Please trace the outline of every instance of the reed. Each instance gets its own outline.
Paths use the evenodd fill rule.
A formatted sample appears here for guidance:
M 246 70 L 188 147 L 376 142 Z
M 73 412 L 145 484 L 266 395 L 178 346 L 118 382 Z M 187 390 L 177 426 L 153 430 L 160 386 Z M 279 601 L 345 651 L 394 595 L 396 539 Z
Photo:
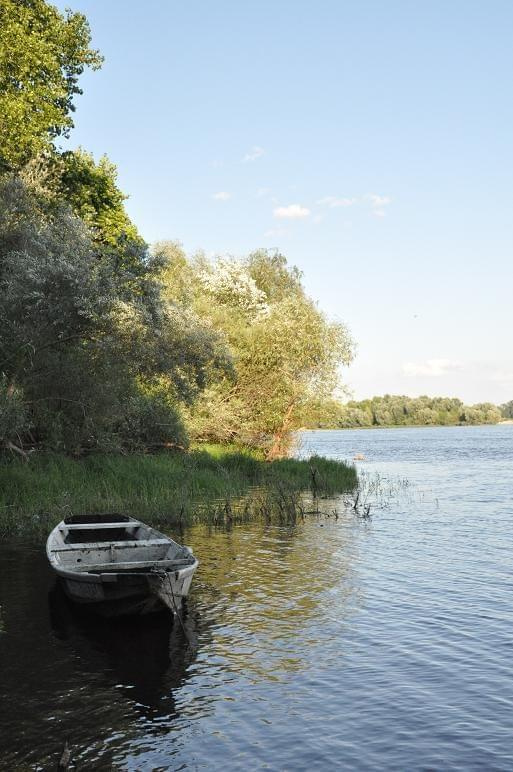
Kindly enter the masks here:
M 315 456 L 307 460 L 287 459 L 266 462 L 258 452 L 233 446 L 202 445 L 186 453 L 164 453 L 153 455 L 91 455 L 79 460 L 56 454 L 34 454 L 28 463 L 18 459 L 5 457 L 0 462 L 0 536 L 21 536 L 41 538 L 65 515 L 89 512 L 119 512 L 139 517 L 149 523 L 174 525 L 201 521 L 230 523 L 241 519 L 261 516 L 267 519 L 292 519 L 301 514 L 300 491 L 311 491 L 318 496 L 327 496 L 353 490 L 357 483 L 356 471 L 352 466 Z

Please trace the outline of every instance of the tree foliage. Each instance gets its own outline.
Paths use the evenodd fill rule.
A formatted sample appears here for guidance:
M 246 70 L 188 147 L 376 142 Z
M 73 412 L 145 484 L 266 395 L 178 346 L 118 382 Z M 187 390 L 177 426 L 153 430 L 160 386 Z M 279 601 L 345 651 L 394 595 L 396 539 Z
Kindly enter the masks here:
M 513 420 L 513 399 L 500 406 L 501 416 L 502 414 L 503 419 L 509 420 Z
M 500 409 L 490 403 L 482 403 L 466 407 L 460 399 L 452 398 L 422 396 L 417 398 L 393 395 L 387 395 L 358 402 L 350 401 L 345 404 L 332 400 L 318 400 L 311 407 L 310 415 L 305 417 L 304 425 L 310 428 L 350 428 L 380 426 L 443 425 L 477 424 L 496 423 L 501 419 Z
M 117 168 L 105 155 L 96 163 L 92 155 L 83 150 L 64 152 L 57 162 L 59 169 L 59 190 L 61 197 L 69 203 L 75 214 L 85 222 L 91 230 L 94 240 L 103 245 L 119 249 L 124 242 L 142 243 L 141 237 L 125 211 L 124 202 L 127 197 L 122 193 L 117 184 Z
M 196 314 L 224 337 L 234 360 L 234 374 L 211 385 L 200 398 L 189 418 L 195 438 L 219 441 L 233 440 L 266 447 L 269 458 L 284 454 L 292 432 L 299 425 L 300 417 L 314 395 L 330 395 L 338 383 L 339 366 L 348 363 L 352 356 L 352 341 L 343 325 L 331 323 L 305 294 L 297 269 L 289 267 L 284 256 L 278 253 L 259 250 L 243 260 L 222 257 L 209 262 L 199 255 L 188 260 L 176 244 L 159 246 L 159 250 L 167 253 L 168 261 L 162 275 L 165 282 L 171 277 L 179 286 L 187 286 L 185 300 Z
M 215 370 L 228 367 L 228 359 L 214 332 L 192 321 L 182 310 L 163 301 L 156 276 L 159 268 L 144 251 L 140 254 L 138 275 L 119 264 L 112 253 L 97 250 L 86 225 L 63 206 L 49 218 L 19 180 L 7 178 L 0 184 L 0 293 L 3 300 L 0 310 L 0 366 L 7 394 L 16 395 L 27 416 L 16 425 L 10 419 L 2 439 L 11 441 L 30 423 L 32 442 L 80 454 L 84 449 L 138 447 L 144 442 L 156 445 L 163 442 L 185 444 L 187 435 L 180 419 L 181 406 L 191 403 Z
M 43 0 L 2 0 L 0 7 L 0 162 L 5 168 L 18 169 L 31 158 L 50 146 L 53 140 L 60 135 L 66 136 L 73 125 L 74 97 L 81 92 L 77 80 L 85 67 L 99 68 L 102 60 L 98 52 L 90 48 L 90 30 L 85 15 L 68 11 L 63 15 L 53 6 Z

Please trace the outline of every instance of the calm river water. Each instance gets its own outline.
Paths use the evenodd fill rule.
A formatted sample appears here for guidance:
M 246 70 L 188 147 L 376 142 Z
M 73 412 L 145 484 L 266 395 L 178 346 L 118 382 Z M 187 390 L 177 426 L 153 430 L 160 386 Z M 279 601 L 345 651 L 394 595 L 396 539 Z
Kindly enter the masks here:
M 309 516 L 294 527 L 243 525 L 226 531 L 195 527 L 182 535 L 201 560 L 185 622 L 191 646 L 166 616 L 143 622 L 99 623 L 78 615 L 59 594 L 40 545 L 13 543 L 0 546 L 0 769 L 53 770 L 66 738 L 72 747 L 73 768 L 85 770 L 256 770 L 513 770 L 513 426 L 304 432 L 300 451 L 351 460 L 356 453 L 366 457 L 358 466 L 371 484 L 379 476 L 382 499 L 365 520 L 335 501 L 320 502 L 328 517 Z

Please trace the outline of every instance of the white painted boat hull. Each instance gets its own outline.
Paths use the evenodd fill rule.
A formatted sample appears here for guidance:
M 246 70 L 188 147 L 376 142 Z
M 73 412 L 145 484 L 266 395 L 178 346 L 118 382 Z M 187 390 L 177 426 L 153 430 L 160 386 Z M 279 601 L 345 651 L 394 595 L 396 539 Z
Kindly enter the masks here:
M 101 524 L 87 526 L 91 533 L 91 538 L 103 540 L 73 542 L 72 536 L 82 539 L 88 530 L 75 523 L 71 525 L 63 521 L 50 534 L 47 544 L 47 552 L 50 563 L 61 581 L 68 598 L 105 616 L 119 616 L 129 614 L 148 614 L 167 608 L 173 613 L 178 612 L 189 592 L 193 576 L 199 564 L 189 548 L 183 547 L 162 534 L 130 518 L 116 528 L 114 523 L 109 523 L 114 538 L 110 540 Z M 118 538 L 121 533 L 131 539 Z
M 144 614 L 156 612 L 166 607 L 175 614 L 180 609 L 184 598 L 188 595 L 196 565 L 191 569 L 186 569 L 176 572 L 165 572 L 165 583 L 171 586 L 167 592 L 161 592 L 161 575 L 153 573 L 140 573 L 131 575 L 126 573 L 110 573 L 91 580 L 82 575 L 70 577 L 68 573 L 56 572 L 61 578 L 67 596 L 74 602 L 89 606 L 98 612 L 108 616 L 116 616 L 128 614 Z

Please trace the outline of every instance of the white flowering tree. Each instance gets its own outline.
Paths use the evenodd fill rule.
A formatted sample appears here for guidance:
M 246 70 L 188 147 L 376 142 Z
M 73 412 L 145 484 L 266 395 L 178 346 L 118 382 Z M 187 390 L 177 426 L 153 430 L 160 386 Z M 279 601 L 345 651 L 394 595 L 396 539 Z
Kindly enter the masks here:
M 269 309 L 265 293 L 259 288 L 250 274 L 246 264 L 233 258 L 219 257 L 212 263 L 208 265 L 200 272 L 199 279 L 205 293 L 215 302 L 232 310 L 254 318 L 265 315 Z

